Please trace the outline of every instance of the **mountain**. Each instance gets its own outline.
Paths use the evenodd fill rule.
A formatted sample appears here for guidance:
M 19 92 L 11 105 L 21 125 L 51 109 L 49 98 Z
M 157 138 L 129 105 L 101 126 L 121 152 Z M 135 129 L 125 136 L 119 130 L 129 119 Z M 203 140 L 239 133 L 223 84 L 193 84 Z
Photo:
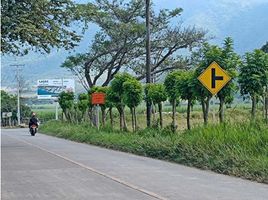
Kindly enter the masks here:
M 241 55 L 248 51 L 261 47 L 268 39 L 268 12 L 268 0 L 216 0 L 152 0 L 156 11 L 162 8 L 172 9 L 178 7 L 182 7 L 184 11 L 181 17 L 185 25 L 192 25 L 208 30 L 208 35 L 215 37 L 210 42 L 217 44 L 221 44 L 225 37 L 230 36 L 234 39 L 235 49 Z M 60 66 L 67 56 L 80 52 L 85 52 L 87 49 L 98 27 L 91 25 L 85 35 L 79 46 L 70 52 L 64 50 L 54 51 L 48 55 L 41 55 L 43 54 L 33 52 L 26 56 L 22 57 L 6 56 L 2 56 L 1 63 L 1 82 L 2 86 L 15 87 L 15 69 L 9 65 L 16 64 L 24 64 L 22 72 L 23 76 L 28 82 L 31 85 L 35 85 L 37 79 L 48 78 L 69 78 L 74 76 L 71 73 L 64 69 L 60 68 Z M 172 21 L 172 23 L 177 23 L 177 21 Z

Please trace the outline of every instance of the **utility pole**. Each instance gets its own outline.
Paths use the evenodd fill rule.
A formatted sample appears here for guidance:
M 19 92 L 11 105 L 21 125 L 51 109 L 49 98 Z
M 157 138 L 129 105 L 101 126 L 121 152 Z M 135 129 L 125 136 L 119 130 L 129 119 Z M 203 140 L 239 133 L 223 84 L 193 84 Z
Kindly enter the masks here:
M 21 86 L 20 73 L 21 67 L 25 66 L 22 64 L 15 64 L 13 65 L 9 65 L 12 67 L 16 67 L 16 72 L 17 88 L 17 113 L 18 125 L 20 125 L 20 115 L 21 117 L 20 112 L 20 92 Z
M 151 45 L 150 42 L 150 0 L 146 0 L 146 84 L 151 83 L 151 73 L 150 56 Z M 146 109 L 147 127 L 150 127 L 151 125 L 151 104 L 147 99 L 146 104 Z

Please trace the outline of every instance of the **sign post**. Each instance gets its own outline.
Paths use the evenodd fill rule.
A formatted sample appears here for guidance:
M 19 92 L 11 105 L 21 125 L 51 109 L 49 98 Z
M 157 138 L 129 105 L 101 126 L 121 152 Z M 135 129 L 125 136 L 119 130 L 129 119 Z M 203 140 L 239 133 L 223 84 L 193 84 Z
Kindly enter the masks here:
M 101 92 L 94 92 L 96 93 L 92 93 L 91 97 L 91 101 L 92 105 L 95 105 L 96 113 L 96 126 L 99 131 L 99 109 L 100 105 L 106 104 L 105 103 L 105 94 Z
M 56 106 L 55 116 L 55 120 L 58 120 L 58 100 L 56 100 L 55 103 L 56 103 L 55 108 Z

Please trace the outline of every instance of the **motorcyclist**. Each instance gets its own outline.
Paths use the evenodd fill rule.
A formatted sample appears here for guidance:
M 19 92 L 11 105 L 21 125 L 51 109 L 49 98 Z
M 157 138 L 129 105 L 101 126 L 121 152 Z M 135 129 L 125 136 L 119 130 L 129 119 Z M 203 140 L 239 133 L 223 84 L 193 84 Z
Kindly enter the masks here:
M 36 118 L 36 113 L 33 112 L 29 122 L 29 127 L 30 129 L 32 125 L 35 125 L 38 129 L 39 121 L 37 117 Z

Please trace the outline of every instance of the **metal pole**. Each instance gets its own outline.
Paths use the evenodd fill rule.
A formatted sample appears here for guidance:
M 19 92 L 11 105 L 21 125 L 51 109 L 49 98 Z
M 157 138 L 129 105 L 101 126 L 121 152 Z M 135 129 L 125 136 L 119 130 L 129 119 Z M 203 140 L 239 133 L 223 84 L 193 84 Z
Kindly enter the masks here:
M 211 102 L 212 116 L 212 120 L 214 124 L 215 122 L 215 117 L 216 119 L 215 113 L 215 109 L 214 105 L 215 105 L 214 99 L 213 98 Z
M 150 40 L 150 0 L 146 0 L 146 84 L 151 83 L 151 74 L 150 57 L 150 51 L 151 47 Z M 147 127 L 150 127 L 151 125 L 151 104 L 148 100 L 146 103 L 146 111 L 147 117 L 146 115 L 147 123 Z
M 96 113 L 97 111 L 96 116 L 97 114 L 96 120 L 97 130 L 99 130 L 99 104 L 97 104 L 96 107 Z
M 17 94 L 17 111 L 18 125 L 20 125 L 20 96 L 19 87 L 18 85 Z
M 20 81 L 20 69 L 19 67 L 25 66 L 22 64 L 15 64 L 13 65 L 9 65 L 12 66 L 16 67 L 16 71 L 17 87 L 17 114 L 18 124 L 19 126 L 21 122 L 20 121 L 20 116 L 21 118 L 20 111 L 20 86 L 21 88 Z
M 58 99 L 56 102 L 56 108 L 55 119 L 58 120 Z

